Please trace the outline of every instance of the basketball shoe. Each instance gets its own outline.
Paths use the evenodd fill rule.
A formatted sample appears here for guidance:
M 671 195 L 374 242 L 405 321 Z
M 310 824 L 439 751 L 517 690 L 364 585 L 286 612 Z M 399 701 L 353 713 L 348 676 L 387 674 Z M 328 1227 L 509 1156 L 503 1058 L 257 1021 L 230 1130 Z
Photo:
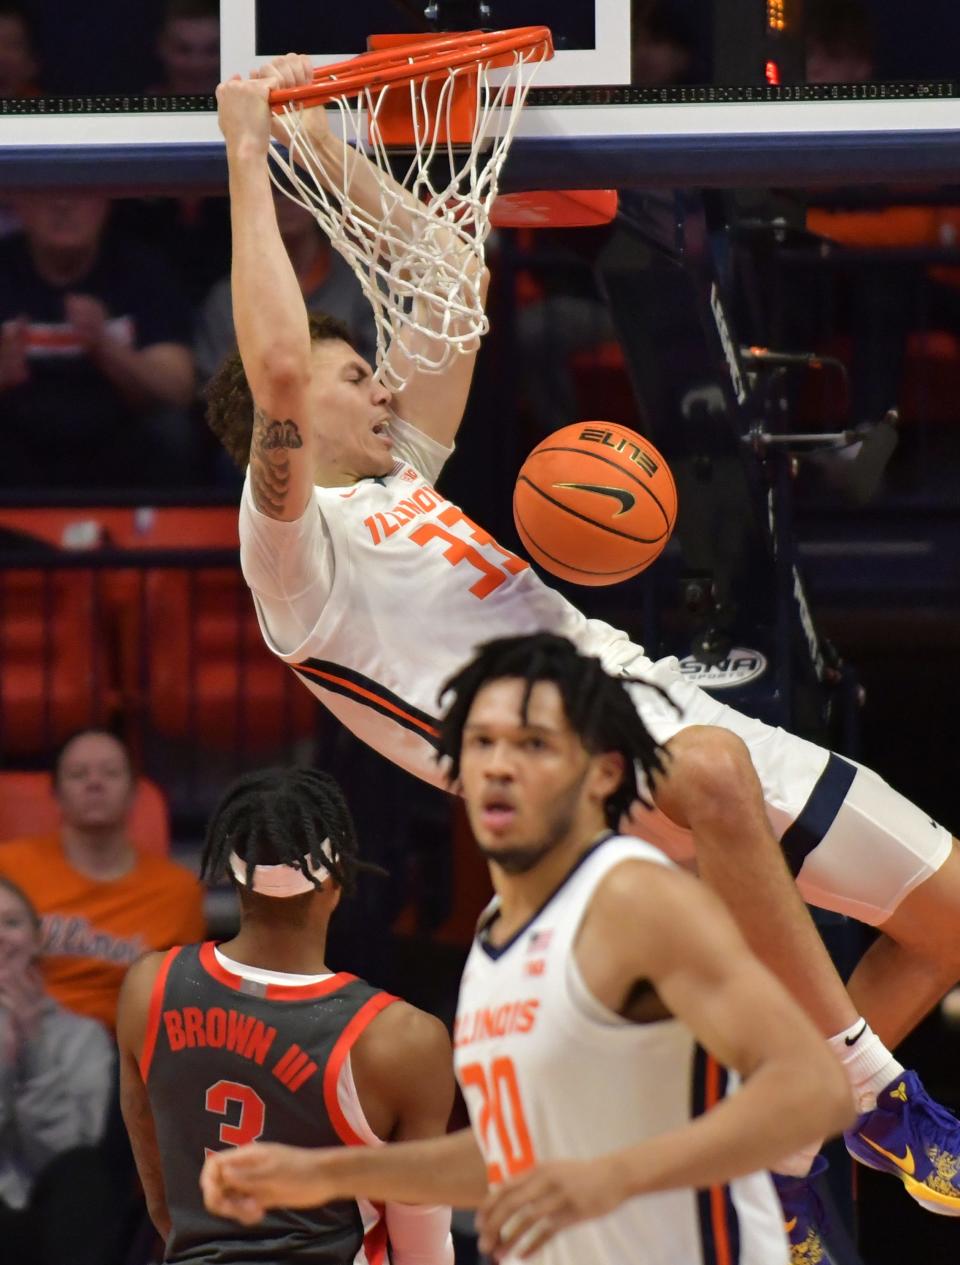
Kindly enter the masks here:
M 853 1129 L 844 1135 L 847 1150 L 859 1163 L 900 1178 L 910 1195 L 930 1212 L 960 1217 L 960 1119 L 928 1095 L 915 1072 L 905 1071 L 879 1094 L 876 1108 L 860 1117 Z
M 814 1183 L 828 1168 L 827 1159 L 818 1154 L 808 1175 L 803 1178 L 772 1173 L 772 1178 L 783 1210 L 784 1226 L 789 1241 L 791 1265 L 834 1265 L 826 1243 L 827 1221 L 825 1209 Z

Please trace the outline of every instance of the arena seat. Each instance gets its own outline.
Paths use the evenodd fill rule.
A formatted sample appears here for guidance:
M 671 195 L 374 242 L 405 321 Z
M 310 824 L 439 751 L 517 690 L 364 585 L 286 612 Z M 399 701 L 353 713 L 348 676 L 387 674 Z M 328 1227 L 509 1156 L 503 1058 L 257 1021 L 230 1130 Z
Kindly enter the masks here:
M 219 751 L 237 750 L 253 754 L 280 750 L 296 738 L 312 736 L 317 726 L 317 704 L 285 665 L 271 655 L 263 643 L 250 595 L 238 569 L 217 568 L 191 572 L 158 569 L 147 575 L 145 598 L 146 694 L 144 701 L 147 723 L 166 736 L 197 741 Z
M 44 772 L 0 771 L 0 842 L 27 835 L 49 833 L 58 827 L 60 819 L 59 809 L 52 790 L 50 774 Z M 130 823 L 130 836 L 135 845 L 145 853 L 166 856 L 170 849 L 170 825 L 166 798 L 156 783 L 145 777 L 139 777 Z
M 237 511 L 234 505 L 135 507 L 90 504 L 79 508 L 23 506 L 0 507 L 0 527 L 57 548 L 79 547 L 69 543 L 82 538 L 84 549 L 108 543 L 116 547 L 141 549 L 152 548 L 235 548 L 237 541 Z
M 49 572 L 41 570 L 9 568 L 0 577 L 0 745 L 7 761 L 46 753 L 76 728 L 104 722 L 110 705 L 105 650 L 96 619 L 96 596 L 92 574 L 84 571 Z

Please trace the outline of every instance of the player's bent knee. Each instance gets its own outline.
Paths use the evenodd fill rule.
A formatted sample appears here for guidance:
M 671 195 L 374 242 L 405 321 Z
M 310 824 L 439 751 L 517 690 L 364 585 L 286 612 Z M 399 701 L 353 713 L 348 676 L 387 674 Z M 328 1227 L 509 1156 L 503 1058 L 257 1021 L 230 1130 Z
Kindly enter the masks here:
M 745 782 L 753 784 L 756 779 L 748 750 L 742 739 L 731 731 L 714 726 L 694 725 L 683 729 L 666 743 L 669 754 L 668 777 L 680 775 L 698 789 L 721 797 L 726 788 Z
M 689 726 L 679 732 L 665 744 L 670 756 L 665 777 L 658 781 L 655 793 L 657 802 L 663 811 L 683 824 L 690 824 L 703 815 L 724 816 L 730 813 L 741 813 L 746 801 L 761 802 L 759 785 L 746 745 L 736 734 L 716 726 Z

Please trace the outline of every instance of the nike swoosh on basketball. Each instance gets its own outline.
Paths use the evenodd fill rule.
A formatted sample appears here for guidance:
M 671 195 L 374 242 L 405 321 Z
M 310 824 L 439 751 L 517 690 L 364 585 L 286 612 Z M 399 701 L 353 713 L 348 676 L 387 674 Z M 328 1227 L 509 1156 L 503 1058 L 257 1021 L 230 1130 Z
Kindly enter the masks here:
M 865 1032 L 867 1025 L 866 1021 L 864 1021 L 862 1026 L 853 1037 L 844 1037 L 845 1045 L 849 1047 L 855 1044 Z
M 883 1148 L 860 1132 L 860 1139 L 882 1156 L 889 1160 L 908 1176 L 914 1176 L 916 1169 L 915 1162 L 911 1148 L 907 1145 L 904 1157 L 899 1157 Z
M 633 508 L 636 502 L 634 495 L 625 489 L 587 483 L 564 482 L 554 484 L 554 488 L 564 488 L 591 492 L 616 499 L 619 503 L 621 508 L 614 512 L 613 517 L 617 517 Z

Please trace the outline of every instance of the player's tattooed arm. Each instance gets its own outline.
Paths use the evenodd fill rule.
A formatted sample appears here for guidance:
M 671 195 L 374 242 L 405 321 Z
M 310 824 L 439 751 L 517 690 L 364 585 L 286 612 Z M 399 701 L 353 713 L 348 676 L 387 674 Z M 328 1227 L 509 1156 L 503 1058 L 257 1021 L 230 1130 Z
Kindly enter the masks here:
M 290 453 L 303 448 L 303 440 L 297 423 L 290 419 L 281 420 L 268 417 L 259 406 L 255 405 L 250 460 L 251 485 L 256 506 L 263 513 L 272 518 L 282 518 L 287 515 L 294 482 Z

